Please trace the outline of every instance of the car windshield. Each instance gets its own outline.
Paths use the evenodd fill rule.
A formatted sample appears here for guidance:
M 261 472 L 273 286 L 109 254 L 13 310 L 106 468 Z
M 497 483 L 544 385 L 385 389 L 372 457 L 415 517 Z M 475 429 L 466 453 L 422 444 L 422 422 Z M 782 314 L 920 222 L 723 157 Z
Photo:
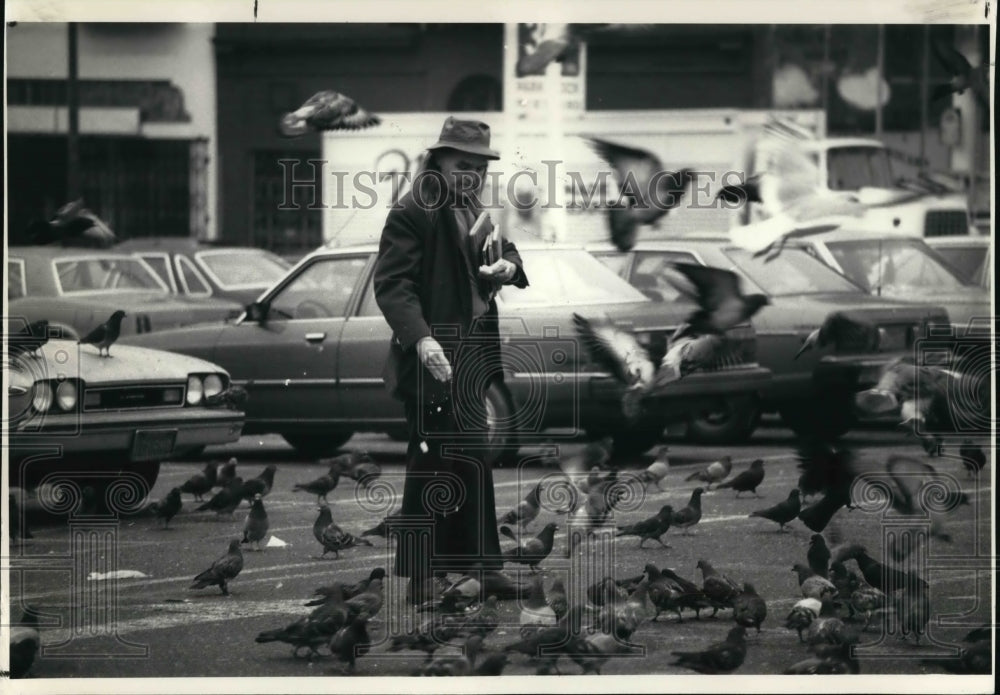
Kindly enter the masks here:
M 196 258 L 206 272 L 210 274 L 220 287 L 227 289 L 233 289 L 249 287 L 269 287 L 285 276 L 290 266 L 280 258 L 264 251 L 253 249 L 229 249 L 225 250 L 202 251 L 197 253 Z
M 962 288 L 962 282 L 943 264 L 932 253 L 921 241 L 914 239 L 866 239 L 866 240 L 831 242 L 827 244 L 829 251 L 846 275 L 870 292 L 876 294 L 903 295 L 911 293 L 924 294 L 931 292 L 956 290 Z
M 965 282 L 975 285 L 985 286 L 985 281 L 988 276 L 988 247 L 984 245 L 975 246 L 934 246 L 936 252 L 943 257 Z
M 94 256 L 58 259 L 52 260 L 60 294 L 105 292 L 112 293 L 124 290 L 147 291 L 167 293 L 168 288 L 145 262 L 138 258 L 121 256 Z
M 891 188 L 893 184 L 893 176 L 888 151 L 883 148 L 868 146 L 832 147 L 828 152 L 828 186 L 831 190 L 848 191 L 856 191 L 863 187 Z
M 520 289 L 508 285 L 501 289 L 500 296 L 504 309 L 509 309 L 563 305 L 582 305 L 600 303 L 618 303 L 648 301 L 647 298 L 586 251 L 573 249 L 527 249 L 519 251 L 530 283 L 528 287 Z
M 723 251 L 749 279 L 771 296 L 830 293 L 859 293 L 862 289 L 801 248 L 786 248 L 778 256 L 768 260 L 763 256 L 755 257 L 744 249 L 730 248 Z

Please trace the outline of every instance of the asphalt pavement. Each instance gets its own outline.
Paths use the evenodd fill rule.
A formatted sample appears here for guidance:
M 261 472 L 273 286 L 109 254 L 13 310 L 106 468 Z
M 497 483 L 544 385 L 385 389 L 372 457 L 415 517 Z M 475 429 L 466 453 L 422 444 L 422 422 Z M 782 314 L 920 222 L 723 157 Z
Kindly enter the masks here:
M 270 462 L 278 465 L 274 488 L 264 500 L 269 519 L 268 546 L 260 552 L 244 549 L 245 566 L 224 597 L 217 587 L 189 591 L 192 578 L 225 552 L 229 540 L 240 535 L 249 506 L 244 502 L 231 518 L 194 510 L 198 503 L 185 494 L 182 509 L 165 531 L 151 517 L 47 519 L 33 517 L 32 538 L 11 559 L 11 596 L 49 616 L 42 630 L 43 650 L 33 669 L 33 677 L 322 676 L 342 673 L 332 656 L 311 661 L 293 658 L 287 644 L 255 644 L 257 633 L 287 625 L 312 610 L 303 605 L 317 587 L 335 580 L 356 581 L 376 567 L 391 568 L 392 548 L 376 536 L 376 546 L 342 550 L 339 559 L 318 559 L 321 549 L 311 533 L 317 510 L 316 496 L 291 490 L 295 483 L 312 480 L 327 470 L 320 462 L 300 460 L 278 436 L 247 436 L 233 446 L 209 448 L 199 459 L 165 464 L 149 499 L 159 499 L 211 461 L 237 457 L 243 478 L 254 477 Z M 670 470 L 658 489 L 631 485 L 631 495 L 614 521 L 625 524 L 651 515 L 663 505 L 685 506 L 696 483 L 684 480 L 697 466 L 730 454 L 736 474 L 757 457 L 765 461 L 765 478 L 756 496 L 712 489 L 702 497 L 703 517 L 688 536 L 672 528 L 664 538 L 669 548 L 628 538 L 566 558 L 565 516 L 557 513 L 559 499 L 543 499 L 542 512 L 525 533 L 537 532 L 550 519 L 560 524 L 552 554 L 542 564 L 548 586 L 559 575 L 573 592 L 607 571 L 620 578 L 641 574 L 646 562 L 669 568 L 700 585 L 699 558 L 739 582 L 751 581 L 769 608 L 759 636 L 750 631 L 748 655 L 738 674 L 776 674 L 810 654 L 783 622 L 793 604 L 802 597 L 792 565 L 804 561 L 811 532 L 796 519 L 784 534 L 771 522 L 747 514 L 783 500 L 798 479 L 792 433 L 776 427 L 764 427 L 745 446 L 705 447 L 667 439 Z M 989 620 L 992 573 L 990 484 L 993 461 L 978 481 L 967 477 L 953 450 L 929 460 L 917 443 L 893 431 L 872 429 L 853 432 L 845 438 L 867 470 L 879 471 L 888 455 L 900 453 L 932 462 L 947 484 L 963 488 L 970 502 L 942 515 L 952 540 L 930 539 L 920 572 L 931 584 L 932 618 L 920 645 L 888 633 L 892 623 L 877 617 L 863 637 L 860 659 L 862 673 L 907 674 L 943 672 L 919 659 L 946 653 L 966 631 Z M 715 619 L 665 615 L 638 628 L 631 640 L 644 648 L 640 655 L 611 659 L 603 674 L 689 673 L 671 665 L 670 651 L 698 649 L 723 638 L 733 624 L 731 610 L 721 610 Z M 357 435 L 345 449 L 365 448 L 382 466 L 384 487 L 368 495 L 351 480 L 343 480 L 328 497 L 335 521 L 355 535 L 374 525 L 399 502 L 380 493 L 401 488 L 405 445 L 380 435 Z M 387 653 L 387 633 L 413 625 L 401 598 L 404 582 L 390 578 L 383 610 L 370 626 L 376 646 L 358 661 L 356 675 L 407 675 L 422 662 L 422 653 Z M 840 510 L 826 533 L 828 539 L 861 543 L 881 559 L 885 537 L 902 522 L 878 508 L 877 493 L 857 510 Z M 533 465 L 508 467 L 494 471 L 498 515 L 515 505 L 539 479 L 559 480 L 561 470 Z M 485 642 L 489 649 L 517 640 L 519 605 L 507 601 L 500 613 L 505 622 Z M 559 439 L 561 456 L 570 459 L 582 451 L 582 440 Z M 533 674 L 525 657 L 514 655 L 504 674 Z M 509 574 L 527 579 L 530 570 L 507 565 Z M 99 574 L 113 571 L 132 576 L 102 581 Z M 579 668 L 563 659 L 562 673 L 579 673 Z

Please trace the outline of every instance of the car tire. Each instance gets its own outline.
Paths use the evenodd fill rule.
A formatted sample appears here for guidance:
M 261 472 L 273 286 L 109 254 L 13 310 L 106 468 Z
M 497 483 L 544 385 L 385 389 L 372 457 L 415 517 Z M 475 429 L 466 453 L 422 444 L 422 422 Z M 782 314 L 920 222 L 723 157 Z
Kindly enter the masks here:
M 628 459 L 640 456 L 656 446 L 662 439 L 666 424 L 661 418 L 646 418 L 635 424 L 617 429 L 611 433 L 613 440 L 613 460 L 619 465 Z
M 784 424 L 794 431 L 797 435 L 808 437 L 816 437 L 826 440 L 834 440 L 846 434 L 856 423 L 852 399 L 834 396 L 827 399 L 797 399 L 779 404 L 778 411 Z
M 741 443 L 747 441 L 756 428 L 760 418 L 760 409 L 758 399 L 752 395 L 742 395 L 720 399 L 717 409 L 706 408 L 695 414 L 688 422 L 687 433 L 688 439 L 699 444 L 717 445 Z
M 301 456 L 312 459 L 318 459 L 332 456 L 348 442 L 354 433 L 349 431 L 320 434 L 282 433 L 281 435 Z
M 519 444 L 516 428 L 512 426 L 502 428 L 498 427 L 497 422 L 510 422 L 514 419 L 515 410 L 512 398 L 506 386 L 501 383 L 494 382 L 487 390 L 485 396 L 488 428 L 487 437 L 490 447 L 487 457 L 489 463 L 494 467 L 502 467 L 506 465 L 516 463 Z

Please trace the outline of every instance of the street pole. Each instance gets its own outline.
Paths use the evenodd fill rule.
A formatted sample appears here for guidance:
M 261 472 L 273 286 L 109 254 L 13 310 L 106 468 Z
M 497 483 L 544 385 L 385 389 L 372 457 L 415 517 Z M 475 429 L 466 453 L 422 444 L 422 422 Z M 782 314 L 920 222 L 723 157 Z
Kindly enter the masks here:
M 67 135 L 67 199 L 73 201 L 81 196 L 80 183 L 79 126 L 78 67 L 78 25 L 74 22 L 68 22 L 68 68 L 67 91 L 68 124 Z
M 877 41 L 876 82 L 876 100 L 875 123 L 875 132 L 876 138 L 881 139 L 883 131 L 883 107 L 882 105 L 883 97 L 884 52 L 885 28 L 881 23 L 878 27 Z

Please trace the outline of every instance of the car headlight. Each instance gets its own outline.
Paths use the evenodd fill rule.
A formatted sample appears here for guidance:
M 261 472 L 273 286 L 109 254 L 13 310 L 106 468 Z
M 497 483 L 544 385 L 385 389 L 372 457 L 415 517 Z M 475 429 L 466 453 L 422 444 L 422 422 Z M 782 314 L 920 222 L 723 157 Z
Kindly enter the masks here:
M 211 374 L 206 376 L 203 383 L 204 397 L 207 399 L 212 398 L 220 394 L 224 389 L 224 384 L 222 378 L 216 374 Z
M 76 385 L 72 381 L 66 380 L 59 384 L 55 393 L 56 401 L 59 407 L 65 411 L 70 411 L 74 409 L 77 403 L 78 397 L 78 390 Z
M 35 411 L 39 413 L 46 413 L 50 408 L 53 401 L 53 393 L 51 387 L 47 381 L 35 382 L 33 389 L 32 406 Z
M 193 375 L 188 377 L 186 395 L 186 401 L 188 405 L 196 405 L 201 402 L 204 394 L 204 386 L 201 378 L 197 376 Z

